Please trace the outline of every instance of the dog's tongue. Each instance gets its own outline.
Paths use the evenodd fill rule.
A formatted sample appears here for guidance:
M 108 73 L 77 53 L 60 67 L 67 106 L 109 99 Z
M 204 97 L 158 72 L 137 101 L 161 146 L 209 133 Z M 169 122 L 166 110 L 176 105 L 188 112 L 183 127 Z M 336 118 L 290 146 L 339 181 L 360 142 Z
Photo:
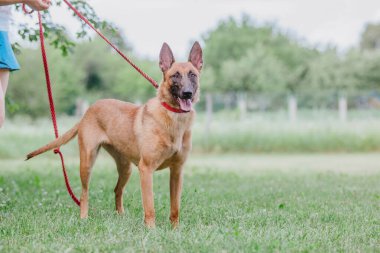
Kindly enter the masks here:
M 180 106 L 181 110 L 186 111 L 191 111 L 192 107 L 192 103 L 191 99 L 179 99 L 181 98 L 178 99 Z

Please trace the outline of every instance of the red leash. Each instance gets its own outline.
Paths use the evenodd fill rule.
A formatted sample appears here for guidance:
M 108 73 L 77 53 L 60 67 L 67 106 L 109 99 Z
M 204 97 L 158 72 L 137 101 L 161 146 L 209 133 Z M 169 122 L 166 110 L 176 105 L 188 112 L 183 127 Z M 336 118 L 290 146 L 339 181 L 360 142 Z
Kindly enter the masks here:
M 59 137 L 58 127 L 56 118 L 55 105 L 52 93 L 51 83 L 49 70 L 47 56 L 45 46 L 45 40 L 41 13 L 38 11 L 39 31 L 42 57 L 45 75 L 47 91 L 49 102 L 51 117 L 54 129 L 55 138 Z M 149 76 L 144 72 L 136 65 L 123 53 L 109 40 L 98 30 L 67 0 L 62 0 L 67 4 L 69 8 L 73 10 L 76 15 L 88 25 L 102 38 L 124 59 L 138 72 L 147 80 L 157 89 L 159 86 L 156 81 Z M 67 175 L 63 154 L 61 152 L 59 148 L 54 150 L 54 153 L 60 156 L 63 173 L 66 187 L 69 194 L 74 202 L 80 207 L 80 202 L 73 192 Z M 188 112 L 180 109 L 174 108 L 167 104 L 168 103 L 163 102 L 162 105 L 170 111 L 177 113 L 184 113 Z M 25 3 L 22 7 L 25 13 L 29 14 L 33 13 L 33 10 L 29 11 L 26 8 Z
M 42 23 L 42 18 L 40 12 L 38 12 L 39 27 L 40 31 L 39 32 L 41 48 L 42 57 L 45 75 L 47 90 L 50 108 L 52 122 L 53 124 L 55 136 L 58 139 L 59 135 L 56 117 L 55 108 L 52 92 L 51 85 L 48 63 L 47 58 L 45 46 L 45 41 L 43 28 Z M 58 147 L 58 149 L 53 150 L 55 154 L 59 154 L 61 161 L 62 168 L 65 182 L 67 190 L 69 194 L 75 203 L 79 206 L 80 206 L 80 202 L 73 192 L 70 185 L 65 166 L 64 158 L 62 153 L 61 152 Z
M 69 8 L 73 10 L 76 15 L 89 26 L 106 42 L 124 59 L 138 72 L 147 80 L 157 89 L 159 86 L 156 81 L 149 76 L 144 72 L 136 65 L 123 53 L 108 39 L 97 29 L 89 22 L 89 20 L 82 15 L 68 0 L 63 0 L 68 6 Z
M 45 46 L 45 40 L 43 27 L 42 22 L 42 17 L 40 12 L 38 12 L 39 30 L 42 57 L 45 75 L 47 91 L 49 102 L 51 117 L 54 129 L 55 138 L 59 137 L 58 127 L 56 117 L 55 106 L 53 97 L 52 93 L 51 82 L 46 51 Z M 159 87 L 156 81 L 149 76 L 144 72 L 136 65 L 124 54 L 110 41 L 98 30 L 68 1 L 67 0 L 63 0 L 69 7 L 69 8 L 73 10 L 76 15 L 80 18 L 88 25 L 101 37 L 123 58 L 137 71 L 157 89 Z M 60 156 L 63 173 L 66 187 L 69 194 L 74 202 L 80 207 L 80 202 L 73 192 L 69 181 L 66 169 L 63 155 L 59 148 L 54 150 L 54 153 Z M 29 14 L 33 13 L 33 10 L 28 11 L 24 3 L 22 7 L 25 13 Z

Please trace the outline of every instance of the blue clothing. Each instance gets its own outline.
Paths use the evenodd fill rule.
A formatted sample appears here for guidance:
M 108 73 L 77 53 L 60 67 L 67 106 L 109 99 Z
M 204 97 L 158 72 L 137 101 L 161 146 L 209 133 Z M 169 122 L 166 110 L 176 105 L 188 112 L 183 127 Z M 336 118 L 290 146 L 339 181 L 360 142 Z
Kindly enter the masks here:
M 20 67 L 15 56 L 8 37 L 8 32 L 2 31 L 0 31 L 0 69 L 8 69 L 11 71 L 19 70 L 21 68 Z

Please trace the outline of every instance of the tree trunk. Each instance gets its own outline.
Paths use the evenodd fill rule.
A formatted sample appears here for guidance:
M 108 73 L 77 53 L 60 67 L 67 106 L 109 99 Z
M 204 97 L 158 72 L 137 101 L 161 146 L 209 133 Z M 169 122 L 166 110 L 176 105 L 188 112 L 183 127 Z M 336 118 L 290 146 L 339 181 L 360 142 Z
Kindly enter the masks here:
M 290 95 L 288 99 L 288 116 L 290 121 L 293 122 L 297 121 L 297 114 L 298 108 L 297 103 L 297 99 L 294 95 Z
M 347 98 L 345 96 L 341 96 L 339 99 L 339 119 L 344 122 L 347 120 Z

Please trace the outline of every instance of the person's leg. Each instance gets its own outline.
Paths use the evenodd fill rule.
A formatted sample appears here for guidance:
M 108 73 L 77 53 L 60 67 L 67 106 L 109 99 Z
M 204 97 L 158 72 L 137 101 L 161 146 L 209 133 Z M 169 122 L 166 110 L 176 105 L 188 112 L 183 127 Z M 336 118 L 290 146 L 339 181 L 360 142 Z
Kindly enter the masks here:
M 8 85 L 9 77 L 9 70 L 5 69 L 0 69 L 0 129 L 3 125 L 5 120 L 5 97 Z

